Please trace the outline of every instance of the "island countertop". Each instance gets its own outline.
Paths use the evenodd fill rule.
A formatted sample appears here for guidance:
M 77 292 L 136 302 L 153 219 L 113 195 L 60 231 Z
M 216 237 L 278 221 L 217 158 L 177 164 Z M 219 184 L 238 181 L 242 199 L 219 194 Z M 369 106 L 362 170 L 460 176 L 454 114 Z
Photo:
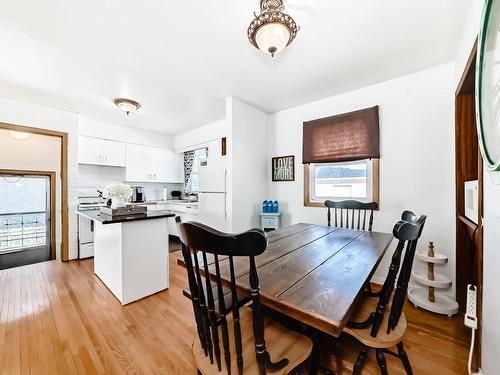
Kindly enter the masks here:
M 103 224 L 108 224 L 129 222 L 143 220 L 159 219 L 164 218 L 173 217 L 177 216 L 172 211 L 166 210 L 162 210 L 148 211 L 148 213 L 123 216 L 112 216 L 101 213 L 100 210 L 85 210 L 81 211 L 77 211 L 78 214 L 93 220 L 101 222 Z

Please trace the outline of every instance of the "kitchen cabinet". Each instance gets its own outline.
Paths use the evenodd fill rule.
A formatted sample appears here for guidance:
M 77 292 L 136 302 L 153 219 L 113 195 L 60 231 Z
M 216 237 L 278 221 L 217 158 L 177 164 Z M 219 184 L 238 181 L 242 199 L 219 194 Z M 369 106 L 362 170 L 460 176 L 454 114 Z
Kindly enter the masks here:
M 183 202 L 170 202 L 166 203 L 159 203 L 155 205 L 154 210 L 169 210 L 175 213 L 175 215 L 181 218 L 182 222 L 193 221 L 198 221 L 198 206 L 195 204 Z M 172 235 L 179 236 L 179 234 L 176 223 L 174 218 L 169 219 L 168 228 L 170 234 Z
M 126 151 L 127 155 L 126 162 L 126 180 L 133 182 L 147 182 L 170 183 L 183 183 L 183 163 L 182 154 L 177 154 L 171 150 L 144 146 L 139 145 L 127 144 Z
M 124 143 L 89 137 L 83 136 L 79 136 L 78 141 L 78 164 L 102 165 L 107 166 L 126 167 L 126 147 Z

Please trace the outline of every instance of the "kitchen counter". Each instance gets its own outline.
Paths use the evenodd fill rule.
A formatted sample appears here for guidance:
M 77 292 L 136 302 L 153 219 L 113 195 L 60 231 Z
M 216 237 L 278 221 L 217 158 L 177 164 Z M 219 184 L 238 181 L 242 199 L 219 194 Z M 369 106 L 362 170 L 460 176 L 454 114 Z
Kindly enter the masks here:
M 144 214 L 114 217 L 105 214 L 101 214 L 99 210 L 84 210 L 77 213 L 89 219 L 94 223 L 94 273 L 107 287 L 123 305 L 130 303 L 169 288 L 169 265 L 168 261 L 169 251 L 169 223 L 175 215 L 173 212 L 164 210 L 150 211 Z
M 92 220 L 98 221 L 104 224 L 122 223 L 143 220 L 158 219 L 171 217 L 175 217 L 175 213 L 171 211 L 167 210 L 161 210 L 147 211 L 147 213 L 124 216 L 110 216 L 102 213 L 98 210 L 86 210 L 82 211 L 78 211 L 78 214 L 86 217 Z

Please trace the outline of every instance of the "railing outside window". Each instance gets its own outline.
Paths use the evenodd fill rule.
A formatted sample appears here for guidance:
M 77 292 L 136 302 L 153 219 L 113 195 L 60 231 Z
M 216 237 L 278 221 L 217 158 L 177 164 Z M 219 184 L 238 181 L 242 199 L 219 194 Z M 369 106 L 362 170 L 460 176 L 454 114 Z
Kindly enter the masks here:
M 47 245 L 47 232 L 48 228 L 46 212 L 28 212 L 26 213 L 18 213 L 0 214 L 0 253 L 23 250 L 29 248 Z

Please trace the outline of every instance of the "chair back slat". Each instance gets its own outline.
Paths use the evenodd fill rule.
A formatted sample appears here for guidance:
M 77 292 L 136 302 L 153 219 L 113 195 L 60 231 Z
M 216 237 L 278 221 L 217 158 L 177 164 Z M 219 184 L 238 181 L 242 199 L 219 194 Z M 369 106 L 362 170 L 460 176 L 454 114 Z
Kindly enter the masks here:
M 266 373 L 266 350 L 264 338 L 264 324 L 261 311 L 259 282 L 257 271 L 254 257 L 250 257 L 250 275 L 251 297 L 254 310 L 255 311 L 259 312 L 253 315 L 253 327 L 255 339 L 255 348 L 257 360 L 259 367 L 259 373 Z
M 220 267 L 219 262 L 218 255 L 214 255 L 216 275 L 216 282 L 218 294 L 218 307 L 220 319 L 221 328 L 223 345 L 225 362 L 228 373 L 230 375 L 231 364 L 230 345 L 229 334 L 226 315 L 226 308 L 225 304 L 224 293 L 221 278 Z
M 200 269 L 199 263 L 198 252 L 194 251 L 195 272 L 196 276 L 198 295 L 199 307 L 201 312 L 202 322 L 202 327 L 204 332 L 205 340 L 206 352 L 208 353 L 211 363 L 213 363 L 213 353 L 212 340 L 210 330 L 210 326 L 207 307 L 206 305 L 205 294 L 203 288 L 203 284 Z
M 237 294 L 235 273 L 233 257 L 231 255 L 229 258 L 230 269 L 231 287 L 232 304 L 233 324 L 236 356 L 237 358 L 237 363 L 238 371 L 239 375 L 243 375 L 243 366 L 242 345 L 242 341 L 239 308 L 237 302 Z
M 224 279 L 225 284 L 230 283 L 231 305 L 231 311 L 233 323 L 234 349 L 236 356 L 236 365 L 239 375 L 243 375 L 243 367 L 244 363 L 240 307 L 236 283 L 235 257 L 247 257 L 250 264 L 249 278 L 251 290 L 253 329 L 256 358 L 260 375 L 266 375 L 266 367 L 270 366 L 269 355 L 266 349 L 264 337 L 264 323 L 261 309 L 259 281 L 254 257 L 263 253 L 267 246 L 267 236 L 261 229 L 254 229 L 237 235 L 222 233 L 202 224 L 193 222 L 181 223 L 180 219 L 176 218 L 183 249 L 183 254 L 187 267 L 189 286 L 192 298 L 199 339 L 206 355 L 210 357 L 210 362 L 214 364 L 214 356 L 219 372 L 222 367 L 222 352 L 220 346 L 222 342 L 225 364 L 228 374 L 231 374 L 231 354 L 230 335 L 227 318 L 228 312 L 225 302 L 219 255 L 225 255 L 223 262 L 229 262 L 229 280 Z M 209 262 L 208 254 L 213 255 L 213 263 Z
M 402 220 L 397 223 L 394 227 L 393 232 L 394 237 L 399 240 L 392 258 L 388 273 L 381 290 L 376 309 L 372 316 L 371 336 L 376 337 L 384 318 L 385 311 L 393 293 L 397 275 L 400 274 L 398 278 L 397 288 L 393 298 L 387 331 L 387 333 L 395 329 L 399 321 L 402 311 L 412 267 L 414 255 L 416 250 L 417 244 L 423 230 L 426 219 L 426 215 L 417 216 L 409 211 L 405 211 L 402 216 Z M 401 264 L 403 250 L 405 253 L 402 265 Z
M 204 274 L 206 290 L 207 299 L 207 303 L 208 317 L 211 330 L 212 334 L 213 345 L 216 363 L 219 371 L 221 371 L 221 353 L 219 343 L 219 338 L 217 326 L 218 326 L 218 321 L 217 316 L 215 310 L 215 301 L 214 301 L 212 285 L 210 278 L 210 272 L 206 252 L 202 252 L 202 257 L 204 265 Z
M 191 297 L 194 312 L 196 325 L 199 338 L 203 349 L 204 349 L 205 355 L 208 355 L 208 351 L 206 343 L 205 332 L 203 326 L 202 313 L 200 307 L 200 303 L 198 293 L 199 293 L 194 271 L 193 266 L 192 258 L 186 246 L 183 243 L 181 246 L 182 250 L 182 254 L 185 261 L 188 275 L 188 283 L 190 291 L 192 298 Z
M 373 221 L 373 212 L 378 209 L 378 203 L 374 202 L 365 203 L 352 200 L 333 202 L 335 201 L 327 200 L 324 203 L 327 208 L 327 220 L 328 226 L 331 226 L 331 209 L 334 209 L 334 226 L 337 227 L 372 231 Z M 363 211 L 363 220 L 361 226 L 361 211 Z M 370 213 L 367 224 L 367 211 L 371 212 Z

